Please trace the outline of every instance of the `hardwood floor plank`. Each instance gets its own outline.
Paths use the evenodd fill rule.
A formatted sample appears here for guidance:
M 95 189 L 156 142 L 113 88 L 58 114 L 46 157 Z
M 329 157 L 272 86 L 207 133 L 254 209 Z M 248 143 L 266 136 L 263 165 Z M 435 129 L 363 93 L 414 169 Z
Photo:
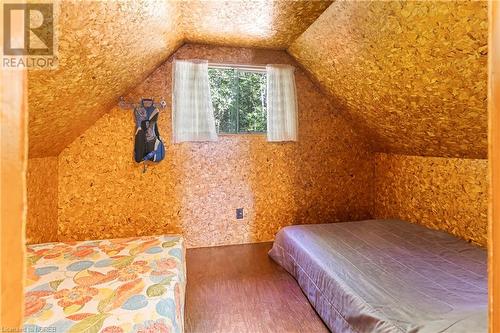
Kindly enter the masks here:
M 193 333 L 219 332 L 223 333 L 298 332 L 311 333 L 329 332 L 310 304 L 293 277 L 266 255 L 273 243 L 253 244 L 191 249 L 187 249 L 187 279 L 186 304 L 186 332 Z

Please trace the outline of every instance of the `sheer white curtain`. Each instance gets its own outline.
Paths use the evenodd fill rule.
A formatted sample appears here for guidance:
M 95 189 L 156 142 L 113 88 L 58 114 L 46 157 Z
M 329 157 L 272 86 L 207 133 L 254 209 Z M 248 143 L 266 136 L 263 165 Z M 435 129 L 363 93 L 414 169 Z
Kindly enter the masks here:
M 294 67 L 286 65 L 266 65 L 267 79 L 267 137 L 268 141 L 297 141 L 298 133 L 297 102 L 296 95 L 296 90 L 294 74 Z
M 217 136 L 212 103 L 210 95 L 208 72 L 208 62 L 203 60 L 175 60 L 173 64 L 173 99 L 172 104 L 173 142 L 177 143 L 185 141 L 217 141 Z

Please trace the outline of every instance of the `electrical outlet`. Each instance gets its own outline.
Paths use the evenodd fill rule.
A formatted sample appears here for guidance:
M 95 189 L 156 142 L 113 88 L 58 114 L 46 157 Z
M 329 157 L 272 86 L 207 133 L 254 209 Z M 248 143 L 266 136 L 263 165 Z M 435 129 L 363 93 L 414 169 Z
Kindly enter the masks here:
M 236 211 L 236 219 L 243 219 L 244 215 L 244 213 L 243 208 L 237 208 Z

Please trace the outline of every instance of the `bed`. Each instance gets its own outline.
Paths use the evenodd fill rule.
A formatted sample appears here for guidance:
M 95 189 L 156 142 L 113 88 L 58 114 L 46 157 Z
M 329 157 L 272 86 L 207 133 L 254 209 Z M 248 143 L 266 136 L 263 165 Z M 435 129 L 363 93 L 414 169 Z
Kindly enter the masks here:
M 369 221 L 293 226 L 286 227 L 279 231 L 269 255 L 294 276 L 315 309 L 332 332 L 487 332 L 487 312 L 488 304 L 487 281 L 487 253 L 483 248 L 473 245 L 442 232 L 431 230 L 421 226 L 397 220 L 370 220 Z
M 184 320 L 184 299 L 186 282 L 185 271 L 185 250 L 181 236 L 168 235 L 65 243 L 50 243 L 27 246 L 27 278 L 25 290 L 25 314 L 24 329 L 28 332 L 96 332 L 111 333 L 132 332 L 137 333 L 156 332 L 160 333 L 173 332 L 183 332 Z

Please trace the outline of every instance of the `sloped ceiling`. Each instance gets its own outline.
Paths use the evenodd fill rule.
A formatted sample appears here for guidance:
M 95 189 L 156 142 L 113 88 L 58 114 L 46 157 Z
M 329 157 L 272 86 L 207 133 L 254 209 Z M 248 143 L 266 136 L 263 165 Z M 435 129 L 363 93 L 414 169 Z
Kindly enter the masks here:
M 182 44 L 182 35 L 178 28 L 179 13 L 176 1 L 137 1 L 80 2 L 74 1 L 61 1 L 59 20 L 59 68 L 55 70 L 34 70 L 29 72 L 28 88 L 29 108 L 29 156 L 35 157 L 56 155 L 99 118 L 111 105 L 116 103 L 119 96 L 141 81 L 168 56 Z
M 345 1 L 259 1 L 162 1 L 130 0 L 98 2 L 62 1 L 59 20 L 59 69 L 52 71 L 29 71 L 29 157 L 54 156 L 81 134 L 117 102 L 118 98 L 140 82 L 179 47 L 186 42 L 278 49 L 287 49 L 308 70 L 346 115 L 370 140 L 375 151 L 413 155 L 448 156 L 483 158 L 487 156 L 487 2 Z
M 378 151 L 411 155 L 450 156 L 477 158 L 487 158 L 487 47 L 488 31 L 487 2 L 439 1 L 371 1 L 336 1 L 287 49 L 319 82 L 346 114 L 370 138 L 374 150 Z
M 58 30 L 59 34 L 59 69 L 51 71 L 29 71 L 29 157 L 51 156 L 56 155 L 97 120 L 125 93 L 140 82 L 179 47 L 186 41 L 241 46 L 249 46 L 278 49 L 284 49 L 294 40 L 330 5 L 331 1 L 172 1 L 128 0 L 99 2 L 61 1 Z

